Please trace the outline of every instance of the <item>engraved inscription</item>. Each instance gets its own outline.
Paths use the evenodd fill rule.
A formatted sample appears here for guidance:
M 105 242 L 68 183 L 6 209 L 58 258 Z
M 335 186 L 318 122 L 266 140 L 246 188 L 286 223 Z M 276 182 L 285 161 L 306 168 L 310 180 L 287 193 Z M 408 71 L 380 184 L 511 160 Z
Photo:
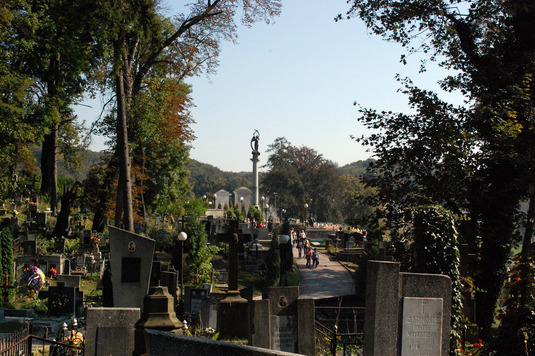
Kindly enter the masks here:
M 442 298 L 423 298 L 405 297 L 403 301 L 402 347 L 402 356 L 441 356 L 442 330 L 442 312 L 443 302 Z
M 297 339 L 297 321 L 295 316 L 271 316 L 272 342 L 272 349 L 274 350 L 294 352 L 296 351 Z

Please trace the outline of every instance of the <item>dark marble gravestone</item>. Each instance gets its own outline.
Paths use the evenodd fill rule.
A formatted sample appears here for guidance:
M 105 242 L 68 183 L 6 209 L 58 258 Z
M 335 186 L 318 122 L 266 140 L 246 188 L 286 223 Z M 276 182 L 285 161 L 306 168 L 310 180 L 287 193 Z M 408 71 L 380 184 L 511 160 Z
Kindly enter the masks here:
M 63 315 L 76 314 L 76 305 L 78 294 L 78 288 L 68 287 L 61 285 L 59 286 L 50 286 L 48 293 L 48 303 L 49 313 L 56 316 Z

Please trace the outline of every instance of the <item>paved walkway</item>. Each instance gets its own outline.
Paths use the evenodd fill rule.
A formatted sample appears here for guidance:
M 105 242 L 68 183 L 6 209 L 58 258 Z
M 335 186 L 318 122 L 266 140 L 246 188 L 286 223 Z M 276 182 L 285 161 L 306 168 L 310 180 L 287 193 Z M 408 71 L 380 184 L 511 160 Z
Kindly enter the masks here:
M 299 268 L 301 277 L 300 284 L 299 296 L 317 299 L 355 294 L 355 285 L 350 272 L 335 259 L 321 253 L 318 268 L 306 268 L 306 258 L 298 258 L 298 248 L 292 247 L 294 258 Z

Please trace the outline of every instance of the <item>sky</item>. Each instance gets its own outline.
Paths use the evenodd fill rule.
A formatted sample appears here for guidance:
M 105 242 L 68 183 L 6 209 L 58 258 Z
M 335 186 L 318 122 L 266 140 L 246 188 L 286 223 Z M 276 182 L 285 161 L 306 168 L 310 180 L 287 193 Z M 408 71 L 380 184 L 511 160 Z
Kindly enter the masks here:
M 437 80 L 445 76 L 445 71 L 434 66 L 423 74 L 419 73 L 420 60 L 414 56 L 408 56 L 409 64 L 404 66 L 399 60 L 404 51 L 399 44 L 387 42 L 368 31 L 360 19 L 356 19 L 334 22 L 334 16 L 346 12 L 349 6 L 345 0 L 287 0 L 283 2 L 282 14 L 269 24 L 257 23 L 250 28 L 242 27 L 238 28 L 238 44 L 224 43 L 219 58 L 220 62 L 217 73 L 208 77 L 204 75 L 186 80 L 192 86 L 194 107 L 191 111 L 195 123 L 192 127 L 196 137 L 192 144 L 190 158 L 213 165 L 225 171 L 252 171 L 250 140 L 256 129 L 260 135 L 260 167 L 266 164 L 269 155 L 266 151 L 276 138 L 284 137 L 295 147 L 307 146 L 340 166 L 372 157 L 372 153 L 349 136 L 360 136 L 368 132 L 357 121 L 358 109 L 353 103 L 379 110 L 408 111 L 407 98 L 397 90 L 402 86 L 394 79 L 397 72 L 403 77 L 408 76 L 422 88 L 438 90 Z M 93 121 L 97 115 L 86 107 L 80 107 L 78 115 L 87 122 Z M 102 140 L 95 139 L 92 148 L 96 150 L 102 149 Z M 169 0 L 169 5 L 176 9 L 178 5 Z

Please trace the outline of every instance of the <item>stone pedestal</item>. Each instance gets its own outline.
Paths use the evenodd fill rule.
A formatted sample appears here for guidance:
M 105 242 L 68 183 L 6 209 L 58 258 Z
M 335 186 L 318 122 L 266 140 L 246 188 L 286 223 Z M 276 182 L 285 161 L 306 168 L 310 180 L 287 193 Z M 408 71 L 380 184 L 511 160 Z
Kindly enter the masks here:
M 220 339 L 239 338 L 247 339 L 248 335 L 248 301 L 240 296 L 239 290 L 228 290 L 226 298 L 218 302 L 217 311 L 217 330 L 220 334 Z
M 174 310 L 174 298 L 168 292 L 167 287 L 158 286 L 150 287 L 149 294 L 144 297 L 143 310 L 140 320 L 136 321 L 135 342 L 135 348 L 134 355 L 146 355 L 146 348 L 144 340 L 144 328 L 159 330 L 180 334 L 183 334 L 183 324 L 178 319 Z

